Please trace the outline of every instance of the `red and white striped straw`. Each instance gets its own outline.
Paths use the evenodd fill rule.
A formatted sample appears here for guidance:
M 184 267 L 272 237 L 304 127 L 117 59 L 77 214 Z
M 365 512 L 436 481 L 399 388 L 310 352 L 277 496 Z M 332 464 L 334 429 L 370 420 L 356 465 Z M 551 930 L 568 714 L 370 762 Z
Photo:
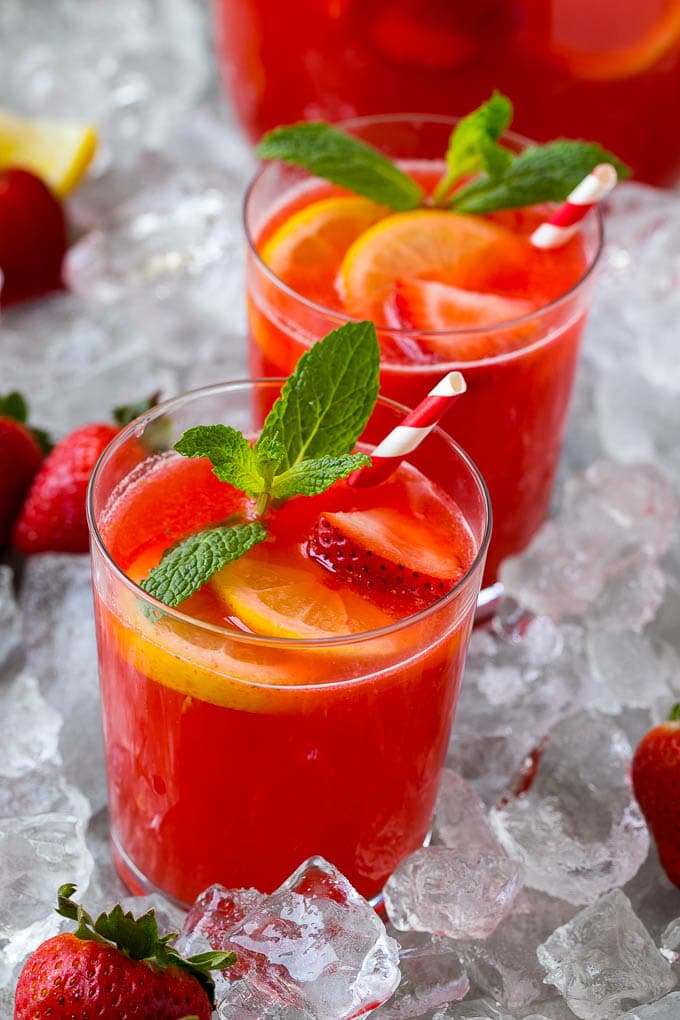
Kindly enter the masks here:
M 370 467 L 361 468 L 350 476 L 349 484 L 363 487 L 377 484 L 387 478 L 397 467 L 401 459 L 416 448 L 431 432 L 451 405 L 452 400 L 467 390 L 465 380 L 459 372 L 453 371 L 444 376 L 418 405 L 374 449 L 371 454 L 372 463 Z
M 580 182 L 563 203 L 547 221 L 539 226 L 530 237 L 531 244 L 540 249 L 554 249 L 563 245 L 577 233 L 581 222 L 588 212 L 613 190 L 617 182 L 617 173 L 615 167 L 607 162 L 598 165 Z

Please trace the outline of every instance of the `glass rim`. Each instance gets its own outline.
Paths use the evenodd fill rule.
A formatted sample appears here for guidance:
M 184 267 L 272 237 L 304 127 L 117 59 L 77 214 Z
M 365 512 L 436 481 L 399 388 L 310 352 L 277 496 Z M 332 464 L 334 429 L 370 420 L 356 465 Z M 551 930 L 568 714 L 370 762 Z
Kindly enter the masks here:
M 552 312 L 570 301 L 592 277 L 601 257 L 604 246 L 604 221 L 601 208 L 598 204 L 593 210 L 598 231 L 596 247 L 584 272 L 566 291 L 542 306 L 523 315 L 493 325 L 427 330 L 382 325 L 376 326 L 377 331 L 407 338 L 437 339 L 443 336 L 462 336 L 473 337 L 512 328 L 520 328 L 539 316 Z M 248 224 L 248 212 L 254 191 L 263 177 L 279 164 L 277 160 L 261 164 L 250 180 L 245 192 L 242 207 L 242 224 L 248 252 L 253 256 L 258 269 L 279 290 L 302 305 L 308 310 L 338 324 L 365 321 L 340 310 L 331 309 L 304 296 L 284 282 L 262 261 Z M 472 360 L 454 360 L 414 365 L 381 360 L 381 365 L 389 366 L 390 371 L 411 374 L 431 373 L 433 369 L 451 370 L 500 363 L 533 351 L 552 339 L 552 330 L 530 344 L 511 350 Z M 379 114 L 359 117 L 333 122 L 333 126 L 345 129 L 379 124 L 440 124 L 454 127 L 462 118 L 443 115 L 407 114 Z M 523 148 L 535 144 L 531 139 L 512 131 L 504 131 L 501 138 L 515 143 Z M 311 180 L 323 180 L 305 170 Z M 306 348 L 311 344 L 303 339 Z
M 453 587 L 428 606 L 386 626 L 373 630 L 325 638 L 285 638 L 256 634 L 212 624 L 181 612 L 177 607 L 170 607 L 151 596 L 127 576 L 111 556 L 95 519 L 94 494 L 101 475 L 111 458 L 129 437 L 140 434 L 149 423 L 198 397 L 268 386 L 280 386 L 286 381 L 284 377 L 232 380 L 192 389 L 158 404 L 122 428 L 98 458 L 88 484 L 86 507 L 88 526 L 93 543 L 108 567 L 128 591 L 157 611 L 179 623 L 196 627 L 200 631 L 218 635 L 248 646 L 280 647 L 288 650 L 333 648 L 385 638 L 429 617 L 459 596 L 475 573 L 481 570 L 489 544 L 492 527 L 492 510 L 488 490 L 482 474 L 467 453 L 439 425 L 432 430 L 462 462 L 478 489 L 486 515 L 483 535 L 472 563 Z M 398 402 L 379 395 L 376 403 L 397 411 L 405 416 L 410 410 Z

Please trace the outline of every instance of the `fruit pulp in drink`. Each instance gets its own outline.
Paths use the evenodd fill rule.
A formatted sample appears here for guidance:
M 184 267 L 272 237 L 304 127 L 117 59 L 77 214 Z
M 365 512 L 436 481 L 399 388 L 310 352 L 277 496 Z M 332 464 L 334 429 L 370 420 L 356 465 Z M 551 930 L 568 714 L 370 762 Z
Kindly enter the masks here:
M 312 0 L 298 0 L 294 16 L 276 0 L 218 0 L 215 9 L 223 74 L 242 123 L 254 141 L 272 127 L 304 119 L 346 120 L 353 117 L 413 110 L 427 114 L 461 115 L 482 103 L 496 87 L 513 99 L 516 130 L 542 142 L 560 136 L 597 140 L 632 165 L 637 178 L 655 184 L 671 184 L 680 167 L 680 133 L 668 129 L 680 92 L 680 0 L 504 0 Z
M 447 746 L 477 589 L 441 598 L 471 567 L 479 545 L 455 501 L 413 467 L 401 466 L 389 481 L 373 488 L 355 488 L 342 481 L 318 497 L 296 497 L 270 515 L 268 540 L 225 568 L 179 607 L 183 615 L 151 613 L 138 589 L 106 591 L 106 583 L 94 581 L 112 832 L 122 875 L 137 892 L 154 887 L 187 904 L 210 883 L 272 891 L 308 856 L 320 853 L 342 870 L 365 896 L 376 895 L 398 862 L 421 844 L 428 830 Z M 112 560 L 133 580 L 143 578 L 169 545 L 206 526 L 247 516 L 252 508 L 243 495 L 215 478 L 208 462 L 163 454 L 138 466 L 107 509 L 100 531 Z
M 475 461 L 487 483 L 495 518 L 484 583 L 494 583 L 502 560 L 523 550 L 546 517 L 561 447 L 569 400 L 590 293 L 589 268 L 594 258 L 579 235 L 555 251 L 541 251 L 530 245 L 529 235 L 551 210 L 544 205 L 474 217 L 429 208 L 398 214 L 329 184 L 316 182 L 295 190 L 264 219 L 248 257 L 248 300 L 251 375 L 287 376 L 306 347 L 346 315 L 375 321 L 381 346 L 381 385 L 383 394 L 413 408 L 449 368 L 462 370 L 468 391 L 451 406 L 441 423 Z M 403 165 L 430 192 L 443 173 L 443 167 L 414 163 Z

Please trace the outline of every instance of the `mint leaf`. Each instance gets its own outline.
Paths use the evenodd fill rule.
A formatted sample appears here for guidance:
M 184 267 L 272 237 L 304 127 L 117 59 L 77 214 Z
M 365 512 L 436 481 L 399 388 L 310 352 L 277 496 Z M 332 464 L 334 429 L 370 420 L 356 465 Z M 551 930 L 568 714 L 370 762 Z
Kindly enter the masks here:
M 242 556 L 251 548 L 266 538 L 266 530 L 258 521 L 230 527 L 225 526 L 209 529 L 195 534 L 167 551 L 160 562 L 140 584 L 146 592 L 170 607 L 177 606 L 197 590 L 226 564 Z
M 485 177 L 465 185 L 453 195 L 451 205 L 457 212 L 480 213 L 526 206 L 545 201 L 563 201 L 582 179 L 600 163 L 609 162 L 615 166 L 620 179 L 630 176 L 630 169 L 598 144 L 561 139 L 544 145 L 531 146 L 518 155 L 503 175 L 495 178 Z
M 492 178 L 502 175 L 513 161 L 513 154 L 495 141 L 510 125 L 513 113 L 512 102 L 496 90 L 490 99 L 460 121 L 451 135 L 446 156 L 447 172 L 435 190 L 433 201 L 435 205 L 442 204 L 453 186 L 461 177 L 475 175 L 484 170 Z
M 261 159 L 274 159 L 302 167 L 314 174 L 349 190 L 398 211 L 414 209 L 421 205 L 424 193 L 420 186 L 403 172 L 389 159 L 377 150 L 340 130 L 321 122 L 312 122 L 279 127 L 266 134 L 255 150 Z
M 352 451 L 373 410 L 379 389 L 379 348 L 374 324 L 367 322 L 350 322 L 332 332 L 308 349 L 301 357 L 266 419 L 259 439 L 254 448 L 257 455 L 273 439 L 282 444 L 283 454 L 277 470 L 281 474 L 304 460 L 328 456 L 339 457 Z
M 26 423 L 28 415 L 28 406 L 22 394 L 17 391 L 13 391 L 5 396 L 0 396 L 0 415 L 7 417 L 22 423 Z
M 274 478 L 270 497 L 277 500 L 287 499 L 295 495 L 313 496 L 324 492 L 338 479 L 346 477 L 354 471 L 363 466 L 370 466 L 371 460 L 366 454 L 348 454 L 338 457 L 326 456 L 309 460 L 303 460 L 282 474 Z
M 221 425 L 195 426 L 186 431 L 174 446 L 175 451 L 189 458 L 200 457 L 207 457 L 213 465 L 213 473 L 222 481 L 227 482 L 250 496 L 257 496 L 267 488 L 261 465 L 261 460 L 254 452 L 250 443 L 243 434 L 230 426 Z M 270 456 L 275 447 L 268 447 Z

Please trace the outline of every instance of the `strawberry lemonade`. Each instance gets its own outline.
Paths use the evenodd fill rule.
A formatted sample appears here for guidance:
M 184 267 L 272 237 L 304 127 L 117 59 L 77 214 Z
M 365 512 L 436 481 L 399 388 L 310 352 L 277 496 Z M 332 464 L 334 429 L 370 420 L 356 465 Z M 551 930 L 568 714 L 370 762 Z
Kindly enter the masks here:
M 322 494 L 294 496 L 261 516 L 268 537 L 216 572 L 176 608 L 165 607 L 136 585 L 158 564 L 165 550 L 203 530 L 239 521 L 242 532 L 254 526 L 255 501 L 216 477 L 207 458 L 188 459 L 173 452 L 145 454 L 145 439 L 208 420 L 249 427 L 254 404 L 272 404 L 280 382 L 224 384 L 167 403 L 124 431 L 101 460 L 92 484 L 93 570 L 112 834 L 118 871 L 135 892 L 157 888 L 184 904 L 212 882 L 271 891 L 307 857 L 319 853 L 339 867 L 365 896 L 375 896 L 397 864 L 426 838 L 441 773 L 479 587 L 490 524 L 484 486 L 469 459 L 438 429 L 387 480 L 372 488 L 355 488 L 341 477 Z M 405 410 L 379 399 L 361 439 L 368 450 L 401 420 Z
M 442 157 L 455 122 L 445 118 L 422 120 L 380 118 L 354 122 L 348 132 L 389 156 L 422 193 L 424 207 L 399 210 L 324 180 L 299 167 L 270 162 L 254 180 L 246 200 L 247 276 L 251 374 L 255 377 L 285 375 L 313 340 L 347 319 L 369 318 L 377 325 L 381 351 L 381 383 L 384 394 L 412 408 L 446 369 L 458 369 L 464 373 L 468 389 L 465 400 L 454 404 L 441 424 L 472 455 L 488 486 L 495 517 L 484 585 L 493 585 L 502 559 L 523 549 L 547 515 L 583 328 L 591 297 L 591 273 L 601 246 L 601 224 L 596 212 L 587 217 L 578 235 L 557 251 L 543 251 L 533 247 L 528 238 L 553 207 L 545 203 L 475 215 L 426 206 L 446 171 Z M 523 141 L 508 137 L 506 145 L 516 153 L 524 151 Z

